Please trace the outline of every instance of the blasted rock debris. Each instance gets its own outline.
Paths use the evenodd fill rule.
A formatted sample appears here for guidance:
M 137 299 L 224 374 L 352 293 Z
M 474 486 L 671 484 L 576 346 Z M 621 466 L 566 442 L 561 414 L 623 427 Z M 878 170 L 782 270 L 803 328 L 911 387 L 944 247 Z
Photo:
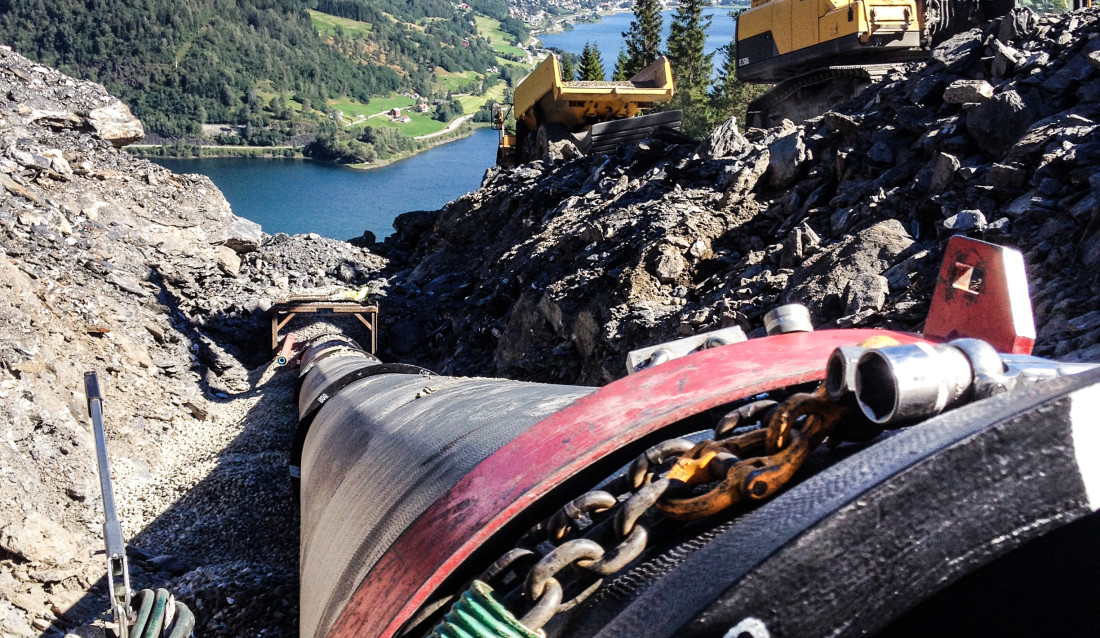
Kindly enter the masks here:
M 202 636 L 295 635 L 297 608 L 297 510 L 285 472 L 294 424 L 292 375 L 276 375 L 256 362 L 270 359 L 265 312 L 274 299 L 312 288 L 362 288 L 385 263 L 382 259 L 347 243 L 313 236 L 267 236 L 258 225 L 234 216 L 222 195 L 205 176 L 175 174 L 115 149 L 140 134 L 141 124 L 99 85 L 78 81 L 5 50 L 0 53 L 0 492 L 0 636 L 97 635 L 93 621 L 108 608 L 103 557 L 89 554 L 102 546 L 102 510 L 92 437 L 83 394 L 83 371 L 98 370 L 105 395 L 105 417 L 120 516 L 130 547 L 134 587 L 168 587 L 197 610 Z
M 1038 330 L 1036 354 L 1073 360 L 1100 360 L 1100 331 L 1085 319 L 1100 299 L 1100 61 L 1100 10 L 1040 16 L 1024 9 L 955 37 L 936 49 L 928 63 L 901 66 L 849 103 L 802 124 L 742 132 L 729 120 L 697 147 L 650 141 L 613 155 L 537 162 L 506 171 L 490 169 L 480 189 L 438 211 L 400 217 L 386 254 L 408 269 L 392 278 L 385 333 L 393 356 L 416 358 L 423 365 L 451 374 L 492 374 L 535 380 L 602 384 L 624 375 L 625 352 L 687 334 L 734 325 L 761 335 L 763 313 L 785 301 L 808 304 L 818 327 L 876 326 L 920 330 L 947 239 L 958 233 L 1019 248 L 1026 256 Z

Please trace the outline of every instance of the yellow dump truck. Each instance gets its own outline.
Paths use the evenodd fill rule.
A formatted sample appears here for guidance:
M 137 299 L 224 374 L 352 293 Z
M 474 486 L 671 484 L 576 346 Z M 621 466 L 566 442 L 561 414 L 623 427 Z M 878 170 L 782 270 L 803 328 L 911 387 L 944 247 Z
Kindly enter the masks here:
M 499 165 L 506 167 L 543 158 L 555 143 L 568 140 L 583 154 L 610 152 L 619 144 L 652 136 L 658 127 L 679 131 L 682 111 L 667 111 L 639 116 L 640 110 L 673 100 L 674 91 L 671 70 L 667 58 L 662 57 L 626 82 L 591 81 L 562 81 L 560 66 L 555 56 L 550 55 L 514 89 L 513 111 L 516 123 L 514 136 L 503 131 L 507 112 L 500 110 L 494 120 L 494 128 L 501 130 L 497 159 Z

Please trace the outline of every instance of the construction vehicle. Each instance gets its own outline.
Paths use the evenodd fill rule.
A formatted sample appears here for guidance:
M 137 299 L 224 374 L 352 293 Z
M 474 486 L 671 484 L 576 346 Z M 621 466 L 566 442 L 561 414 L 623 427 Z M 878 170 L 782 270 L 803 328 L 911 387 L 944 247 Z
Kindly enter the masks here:
M 686 338 L 631 353 L 627 377 L 598 388 L 442 376 L 416 366 L 382 363 L 345 336 L 333 333 L 306 340 L 300 359 L 299 424 L 290 463 L 301 490 L 300 635 L 304 638 L 678 636 L 750 638 L 868 635 L 1094 635 L 1100 619 L 1096 598 L 1100 571 L 1095 545 L 1100 522 L 1100 367 L 1029 357 L 1035 335 L 1021 253 L 957 236 L 948 244 L 923 335 L 871 329 L 813 331 L 804 308 L 781 306 L 764 319 L 770 335 L 748 340 L 738 327 Z
M 512 135 L 505 132 L 507 112 L 499 109 L 494 117 L 493 128 L 501 131 L 497 156 L 497 165 L 508 167 L 544 158 L 554 143 L 570 141 L 581 154 L 597 154 L 612 151 L 618 144 L 650 137 L 659 129 L 679 131 L 683 112 L 676 110 L 640 115 L 643 109 L 652 108 L 654 104 L 671 102 L 674 94 L 672 75 L 668 60 L 662 57 L 625 82 L 588 81 L 563 81 L 560 64 L 554 55 L 549 55 L 515 88 L 511 112 L 515 119 L 515 131 Z
M 867 85 L 882 78 L 895 63 L 927 58 L 933 47 L 954 35 L 1005 14 L 1018 5 L 1012 0 L 752 0 L 751 7 L 738 15 L 736 29 L 736 76 L 741 82 L 777 84 L 773 89 L 748 105 L 747 125 L 764 128 L 776 125 L 785 118 L 799 123 L 853 97 Z M 1091 0 L 1072 0 L 1073 9 L 1091 5 Z M 1070 6 L 1052 3 L 1048 10 L 1066 10 Z

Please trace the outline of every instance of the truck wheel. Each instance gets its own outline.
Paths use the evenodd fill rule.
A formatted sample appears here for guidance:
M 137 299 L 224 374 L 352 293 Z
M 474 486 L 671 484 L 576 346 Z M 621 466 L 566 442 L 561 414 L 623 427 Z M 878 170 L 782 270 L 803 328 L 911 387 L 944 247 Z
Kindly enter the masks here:
M 522 121 L 517 121 L 516 130 L 517 156 L 519 163 L 527 163 L 535 160 L 540 157 L 535 154 L 536 140 L 536 134 L 525 126 Z
M 547 159 L 551 151 L 551 146 L 568 139 L 569 133 L 563 124 L 555 123 L 545 123 L 540 126 L 537 133 L 535 147 L 535 159 Z

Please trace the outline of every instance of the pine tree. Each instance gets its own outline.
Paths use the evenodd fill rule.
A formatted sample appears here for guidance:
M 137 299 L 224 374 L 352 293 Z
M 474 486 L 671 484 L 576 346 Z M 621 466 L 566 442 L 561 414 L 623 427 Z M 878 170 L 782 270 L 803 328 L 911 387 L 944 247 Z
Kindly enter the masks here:
M 621 33 L 626 40 L 626 52 L 628 63 L 625 67 L 625 75 L 630 78 L 660 57 L 662 17 L 660 13 L 661 7 L 659 0 L 635 0 L 633 12 L 636 18 L 631 22 L 628 32 Z
M 565 52 L 560 58 L 560 62 L 562 77 L 562 81 L 573 81 L 575 74 L 575 68 L 572 60 L 572 56 Z
M 578 79 L 584 81 L 604 81 L 606 77 L 602 62 L 602 57 L 597 45 L 586 43 L 582 52 L 580 66 L 578 70 Z
M 624 48 L 620 48 L 619 54 L 613 71 L 612 80 L 615 81 L 625 81 L 629 79 L 626 72 L 626 69 L 629 62 L 626 52 Z
M 669 57 L 677 93 L 682 94 L 693 102 L 705 99 L 707 89 L 713 69 L 712 54 L 705 54 L 706 30 L 711 24 L 710 16 L 703 16 L 704 0 L 681 0 L 670 27 L 668 42 Z
M 761 84 L 749 84 L 742 82 L 736 78 L 736 62 L 737 56 L 736 41 L 720 49 L 724 52 L 724 58 L 710 96 L 713 118 L 712 126 L 716 126 L 729 117 L 736 117 L 742 127 L 746 126 L 745 117 L 748 104 L 753 100 L 769 90 L 771 85 Z

